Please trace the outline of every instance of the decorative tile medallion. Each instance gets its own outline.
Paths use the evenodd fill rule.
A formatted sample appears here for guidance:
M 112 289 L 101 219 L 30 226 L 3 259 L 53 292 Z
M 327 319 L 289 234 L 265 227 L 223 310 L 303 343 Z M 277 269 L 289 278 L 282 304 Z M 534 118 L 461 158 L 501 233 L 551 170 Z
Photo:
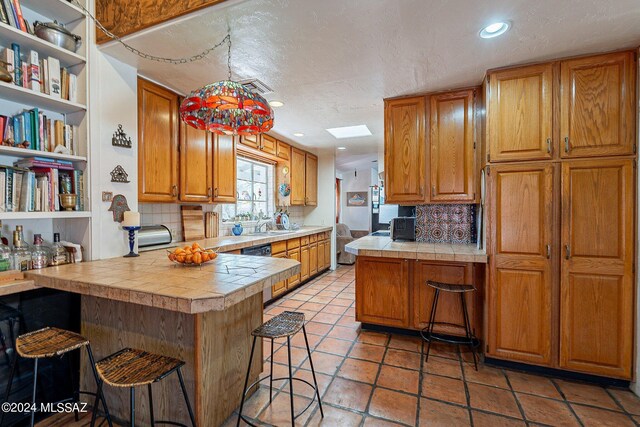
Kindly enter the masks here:
M 447 243 L 466 244 L 477 242 L 476 220 L 476 205 L 456 204 L 447 205 L 443 204 L 437 205 L 420 205 L 416 206 L 416 240 L 420 242 L 435 243 Z

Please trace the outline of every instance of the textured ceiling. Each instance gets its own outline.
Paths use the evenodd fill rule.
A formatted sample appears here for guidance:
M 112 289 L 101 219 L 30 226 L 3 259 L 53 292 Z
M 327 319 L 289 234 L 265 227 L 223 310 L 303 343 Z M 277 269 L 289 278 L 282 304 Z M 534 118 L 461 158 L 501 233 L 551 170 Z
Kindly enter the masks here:
M 266 98 L 281 100 L 286 106 L 275 110 L 276 122 L 273 133 L 307 147 L 347 146 L 348 150 L 339 152 L 337 163 L 351 169 L 359 160 L 371 164 L 383 139 L 383 98 L 479 84 L 486 69 L 586 53 L 633 47 L 640 45 L 640 2 L 636 0 L 453 0 L 231 0 L 222 4 L 187 16 L 127 38 L 137 48 L 157 55 L 176 57 L 194 54 L 219 41 L 230 27 L 233 43 L 231 64 L 234 79 L 258 78 L 275 91 Z M 137 67 L 141 74 L 184 93 L 210 82 L 226 78 L 226 49 L 219 49 L 202 61 L 186 65 L 170 65 L 138 59 L 118 45 L 110 44 L 102 48 L 104 52 Z M 325 128 L 366 124 L 373 136 L 337 141 Z M 484 40 L 478 37 L 479 28 L 498 20 L 510 20 L 513 26 L 508 33 L 495 39 Z M 293 132 L 304 132 L 304 137 L 294 137 Z

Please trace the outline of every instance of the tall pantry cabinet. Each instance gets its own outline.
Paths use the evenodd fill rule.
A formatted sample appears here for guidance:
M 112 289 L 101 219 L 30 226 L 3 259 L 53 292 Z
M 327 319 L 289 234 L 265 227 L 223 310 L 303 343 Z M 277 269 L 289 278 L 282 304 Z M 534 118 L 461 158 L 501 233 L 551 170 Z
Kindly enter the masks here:
M 487 356 L 613 378 L 630 379 L 632 375 L 635 279 L 634 267 L 636 168 L 636 56 L 634 52 L 618 52 L 609 54 L 569 59 L 551 63 L 491 71 L 487 75 L 487 145 L 489 272 Z

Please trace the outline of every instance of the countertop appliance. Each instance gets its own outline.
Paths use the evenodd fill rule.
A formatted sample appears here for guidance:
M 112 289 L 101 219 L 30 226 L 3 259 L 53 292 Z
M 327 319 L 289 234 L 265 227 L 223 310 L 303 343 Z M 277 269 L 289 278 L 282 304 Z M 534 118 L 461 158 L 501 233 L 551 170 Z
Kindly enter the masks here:
M 161 225 L 152 225 L 150 226 L 142 226 L 138 232 L 138 247 L 140 248 L 159 249 L 172 243 L 172 234 L 168 227 Z
M 416 237 L 415 238 L 416 217 L 396 217 L 391 220 L 390 227 L 390 236 L 393 241 L 400 240 L 415 241 Z
M 271 244 L 265 244 L 241 249 L 241 255 L 263 256 L 270 257 L 271 255 Z M 269 302 L 272 298 L 272 292 L 271 283 L 269 282 L 265 286 L 263 290 L 263 303 Z

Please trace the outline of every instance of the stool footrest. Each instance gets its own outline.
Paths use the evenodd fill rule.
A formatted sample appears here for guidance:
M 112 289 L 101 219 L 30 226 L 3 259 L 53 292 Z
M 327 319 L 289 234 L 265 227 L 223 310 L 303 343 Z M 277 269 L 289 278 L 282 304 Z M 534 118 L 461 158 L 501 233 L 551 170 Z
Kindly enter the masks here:
M 434 341 L 457 345 L 462 345 L 471 346 L 475 348 L 480 347 L 480 340 L 473 335 L 469 338 L 465 336 L 458 336 L 442 333 L 428 332 L 429 326 L 428 326 L 420 331 L 421 336 L 425 341 L 430 342 Z M 444 323 L 437 322 L 433 324 L 442 324 Z M 446 323 L 444 324 L 451 325 Z

